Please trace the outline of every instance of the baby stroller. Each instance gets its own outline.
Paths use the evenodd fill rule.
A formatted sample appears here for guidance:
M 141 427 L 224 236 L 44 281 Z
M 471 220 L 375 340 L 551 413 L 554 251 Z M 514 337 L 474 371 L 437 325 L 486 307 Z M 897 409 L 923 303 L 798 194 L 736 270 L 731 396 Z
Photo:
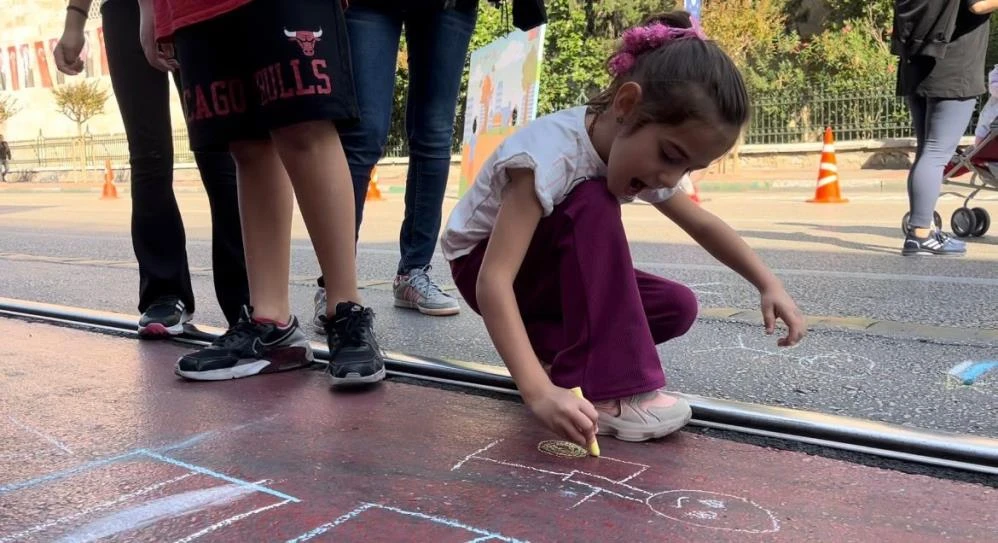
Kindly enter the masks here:
M 992 124 L 991 129 L 983 140 L 978 144 L 957 152 L 944 169 L 943 184 L 968 189 L 972 192 L 964 200 L 963 206 L 955 210 L 951 217 L 951 226 L 953 234 L 958 237 L 979 237 L 986 234 L 990 226 L 990 215 L 983 207 L 968 208 L 970 202 L 981 190 L 998 191 L 998 126 Z M 909 214 L 905 213 L 902 223 L 903 230 L 907 233 Z M 937 227 L 941 227 L 942 221 L 939 213 L 934 213 L 934 221 Z M 956 179 L 968 173 L 972 174 L 969 180 Z M 945 193 L 963 197 L 963 194 L 950 191 Z

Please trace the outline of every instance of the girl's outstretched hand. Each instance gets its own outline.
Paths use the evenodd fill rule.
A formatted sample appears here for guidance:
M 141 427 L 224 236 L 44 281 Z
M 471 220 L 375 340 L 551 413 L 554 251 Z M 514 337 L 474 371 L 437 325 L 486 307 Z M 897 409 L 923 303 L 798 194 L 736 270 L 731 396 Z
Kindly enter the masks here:
M 795 345 L 806 335 L 807 326 L 805 317 L 785 289 L 781 287 L 776 287 L 762 292 L 761 303 L 766 334 L 773 334 L 775 330 L 776 318 L 781 319 L 789 328 L 788 335 L 778 340 L 778 346 L 787 347 Z
M 598 417 L 597 411 L 589 401 L 578 397 L 569 390 L 552 384 L 545 392 L 528 403 L 528 407 L 544 424 L 548 428 L 563 438 L 579 445 L 585 447 L 595 439 Z

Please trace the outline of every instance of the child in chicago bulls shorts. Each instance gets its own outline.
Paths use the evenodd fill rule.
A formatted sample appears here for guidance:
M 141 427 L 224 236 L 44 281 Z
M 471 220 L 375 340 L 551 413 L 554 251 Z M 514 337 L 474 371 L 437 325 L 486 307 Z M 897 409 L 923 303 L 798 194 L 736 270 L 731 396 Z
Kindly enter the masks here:
M 139 0 L 143 15 L 142 31 L 147 58 L 154 63 L 175 53 L 182 83 L 184 107 L 193 150 L 230 149 L 237 165 L 239 198 L 251 303 L 243 310 L 240 323 L 205 349 L 180 357 L 175 373 L 194 380 L 220 380 L 305 367 L 313 359 L 309 343 L 289 305 L 290 236 L 295 196 L 314 246 L 329 298 L 326 325 L 331 360 L 327 371 L 334 384 L 372 383 L 385 377 L 383 356 L 373 331 L 373 311 L 361 305 L 357 287 L 354 245 L 354 198 L 350 175 L 336 125 L 356 121 L 358 115 L 342 4 L 335 0 Z M 148 37 L 154 25 L 157 44 Z

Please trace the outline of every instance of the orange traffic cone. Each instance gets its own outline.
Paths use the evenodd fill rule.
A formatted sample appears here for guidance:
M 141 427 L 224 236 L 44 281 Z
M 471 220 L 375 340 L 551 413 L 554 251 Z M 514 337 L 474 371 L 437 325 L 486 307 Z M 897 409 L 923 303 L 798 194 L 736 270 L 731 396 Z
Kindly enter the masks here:
M 117 199 L 117 193 L 116 188 L 113 182 L 114 176 L 110 161 L 108 158 L 105 162 L 105 177 L 101 199 Z
M 378 174 L 377 173 L 377 166 L 374 166 L 372 171 L 366 196 L 366 201 L 379 200 L 377 201 L 384 200 L 380 190 L 377 185 Z
M 806 201 L 813 203 L 845 203 L 849 201 L 841 197 L 834 145 L 834 139 L 831 127 L 826 127 L 816 190 L 814 198 Z

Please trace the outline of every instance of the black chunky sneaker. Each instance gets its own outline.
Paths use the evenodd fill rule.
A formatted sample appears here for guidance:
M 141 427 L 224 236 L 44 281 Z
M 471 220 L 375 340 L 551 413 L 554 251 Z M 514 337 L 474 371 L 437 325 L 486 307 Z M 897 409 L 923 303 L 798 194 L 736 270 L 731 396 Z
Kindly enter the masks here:
M 177 336 L 184 332 L 184 324 L 192 320 L 192 315 L 188 313 L 184 304 L 178 297 L 162 297 L 155 300 L 143 313 L 139 320 L 138 331 L 139 336 L 143 338 L 151 338 Z
M 252 320 L 252 309 L 244 305 L 238 322 L 209 346 L 179 358 L 175 370 L 176 375 L 193 380 L 226 380 L 307 367 L 314 360 L 310 343 L 295 317 L 284 327 L 271 323 L 262 323 Z
M 335 316 L 325 322 L 325 329 L 328 335 L 328 343 L 330 355 L 330 361 L 327 372 L 333 385 L 347 385 L 375 383 L 384 379 L 386 374 L 383 354 L 373 331 L 374 314 L 372 310 L 351 302 L 337 303 Z

